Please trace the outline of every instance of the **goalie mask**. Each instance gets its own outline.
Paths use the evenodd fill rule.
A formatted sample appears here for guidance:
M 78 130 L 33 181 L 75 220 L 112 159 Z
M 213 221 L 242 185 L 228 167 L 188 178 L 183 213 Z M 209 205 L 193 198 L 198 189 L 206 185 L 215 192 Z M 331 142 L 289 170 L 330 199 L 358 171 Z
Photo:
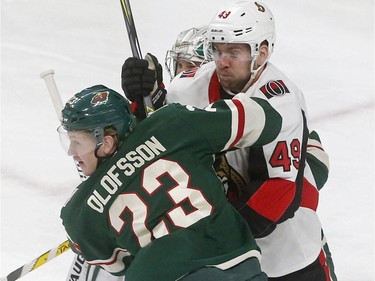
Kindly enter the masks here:
M 58 129 L 60 140 L 65 150 L 69 153 L 70 148 L 81 149 L 80 153 L 86 153 L 96 151 L 101 145 L 105 134 L 105 130 L 111 129 L 115 134 L 120 144 L 132 130 L 135 125 L 134 117 L 131 112 L 129 102 L 120 94 L 102 85 L 97 85 L 85 89 L 78 93 L 69 100 L 62 111 L 62 116 L 61 125 Z M 77 139 L 84 140 L 85 145 L 80 145 Z
M 179 34 L 174 45 L 173 44 L 172 49 L 167 51 L 165 59 L 165 65 L 168 72 L 172 80 L 177 74 L 178 66 L 178 62 L 181 61 L 187 62 L 191 67 L 189 68 L 198 67 L 207 62 L 212 60 L 212 56 L 210 54 L 208 46 L 207 36 L 207 26 L 197 28 L 191 28 L 184 31 Z

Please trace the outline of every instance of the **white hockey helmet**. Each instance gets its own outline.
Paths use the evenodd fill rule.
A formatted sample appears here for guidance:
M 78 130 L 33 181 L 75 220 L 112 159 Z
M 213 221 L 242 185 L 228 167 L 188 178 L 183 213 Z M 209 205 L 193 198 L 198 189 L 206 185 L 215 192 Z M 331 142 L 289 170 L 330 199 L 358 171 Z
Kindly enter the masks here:
M 275 40 L 276 39 L 274 18 L 269 8 L 260 2 L 247 1 L 243 1 L 229 6 L 225 6 L 217 12 L 214 18 L 210 21 L 208 32 L 208 41 L 211 43 L 245 43 L 250 45 L 252 58 L 259 55 L 259 48 L 261 43 L 266 40 L 268 42 L 269 52 L 269 57 L 273 51 Z
M 165 64 L 166 68 L 172 80 L 176 74 L 178 60 L 183 60 L 191 63 L 193 68 L 198 62 L 199 66 L 207 62 L 212 60 L 212 56 L 209 51 L 207 37 L 207 26 L 195 28 L 195 27 L 182 31 L 178 36 L 171 50 L 167 51 L 165 59 Z

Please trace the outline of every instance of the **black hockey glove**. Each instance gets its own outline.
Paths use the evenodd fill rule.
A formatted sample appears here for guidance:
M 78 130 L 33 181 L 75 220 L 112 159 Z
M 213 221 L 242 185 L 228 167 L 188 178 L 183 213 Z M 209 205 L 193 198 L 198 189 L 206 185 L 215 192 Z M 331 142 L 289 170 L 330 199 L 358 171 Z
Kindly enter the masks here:
M 164 105 L 166 91 L 164 87 L 162 73 L 162 68 L 155 56 L 148 53 L 145 60 L 133 57 L 127 59 L 123 65 L 122 68 L 121 78 L 122 88 L 126 96 L 132 103 L 132 111 L 139 121 L 144 119 L 146 116 L 143 99 L 146 96 L 150 96 L 155 110 Z

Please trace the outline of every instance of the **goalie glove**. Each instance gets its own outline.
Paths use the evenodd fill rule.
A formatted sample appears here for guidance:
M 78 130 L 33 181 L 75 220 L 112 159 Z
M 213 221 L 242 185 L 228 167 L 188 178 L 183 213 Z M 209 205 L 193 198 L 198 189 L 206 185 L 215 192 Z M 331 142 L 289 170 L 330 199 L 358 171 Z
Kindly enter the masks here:
M 124 63 L 122 67 L 121 80 L 122 88 L 126 96 L 132 103 L 132 110 L 138 121 L 143 120 L 146 116 L 143 99 L 146 95 L 150 97 L 155 110 L 161 107 L 165 104 L 165 99 L 166 91 L 163 83 L 162 72 L 162 67 L 155 56 L 148 53 L 144 59 L 141 59 L 133 57 L 127 59 Z

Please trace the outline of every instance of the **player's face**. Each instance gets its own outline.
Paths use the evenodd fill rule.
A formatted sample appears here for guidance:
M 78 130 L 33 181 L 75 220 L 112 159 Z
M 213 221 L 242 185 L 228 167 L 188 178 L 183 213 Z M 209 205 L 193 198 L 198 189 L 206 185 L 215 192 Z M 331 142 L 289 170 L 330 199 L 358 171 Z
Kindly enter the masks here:
M 96 169 L 98 160 L 95 155 L 96 141 L 90 132 L 82 131 L 69 131 L 68 134 L 69 142 L 68 155 L 72 156 L 75 161 L 79 163 L 81 169 L 85 176 L 90 176 Z
M 182 72 L 186 70 L 188 70 L 195 67 L 197 67 L 201 64 L 199 62 L 195 62 L 179 59 L 181 60 L 177 60 L 176 65 L 176 74 L 174 75 L 177 75 Z
M 250 77 L 250 69 L 251 57 L 250 46 L 247 44 L 234 44 L 215 43 L 213 46 L 213 54 L 216 65 L 216 70 L 220 80 L 221 85 L 225 88 L 235 93 L 239 92 L 244 88 Z

